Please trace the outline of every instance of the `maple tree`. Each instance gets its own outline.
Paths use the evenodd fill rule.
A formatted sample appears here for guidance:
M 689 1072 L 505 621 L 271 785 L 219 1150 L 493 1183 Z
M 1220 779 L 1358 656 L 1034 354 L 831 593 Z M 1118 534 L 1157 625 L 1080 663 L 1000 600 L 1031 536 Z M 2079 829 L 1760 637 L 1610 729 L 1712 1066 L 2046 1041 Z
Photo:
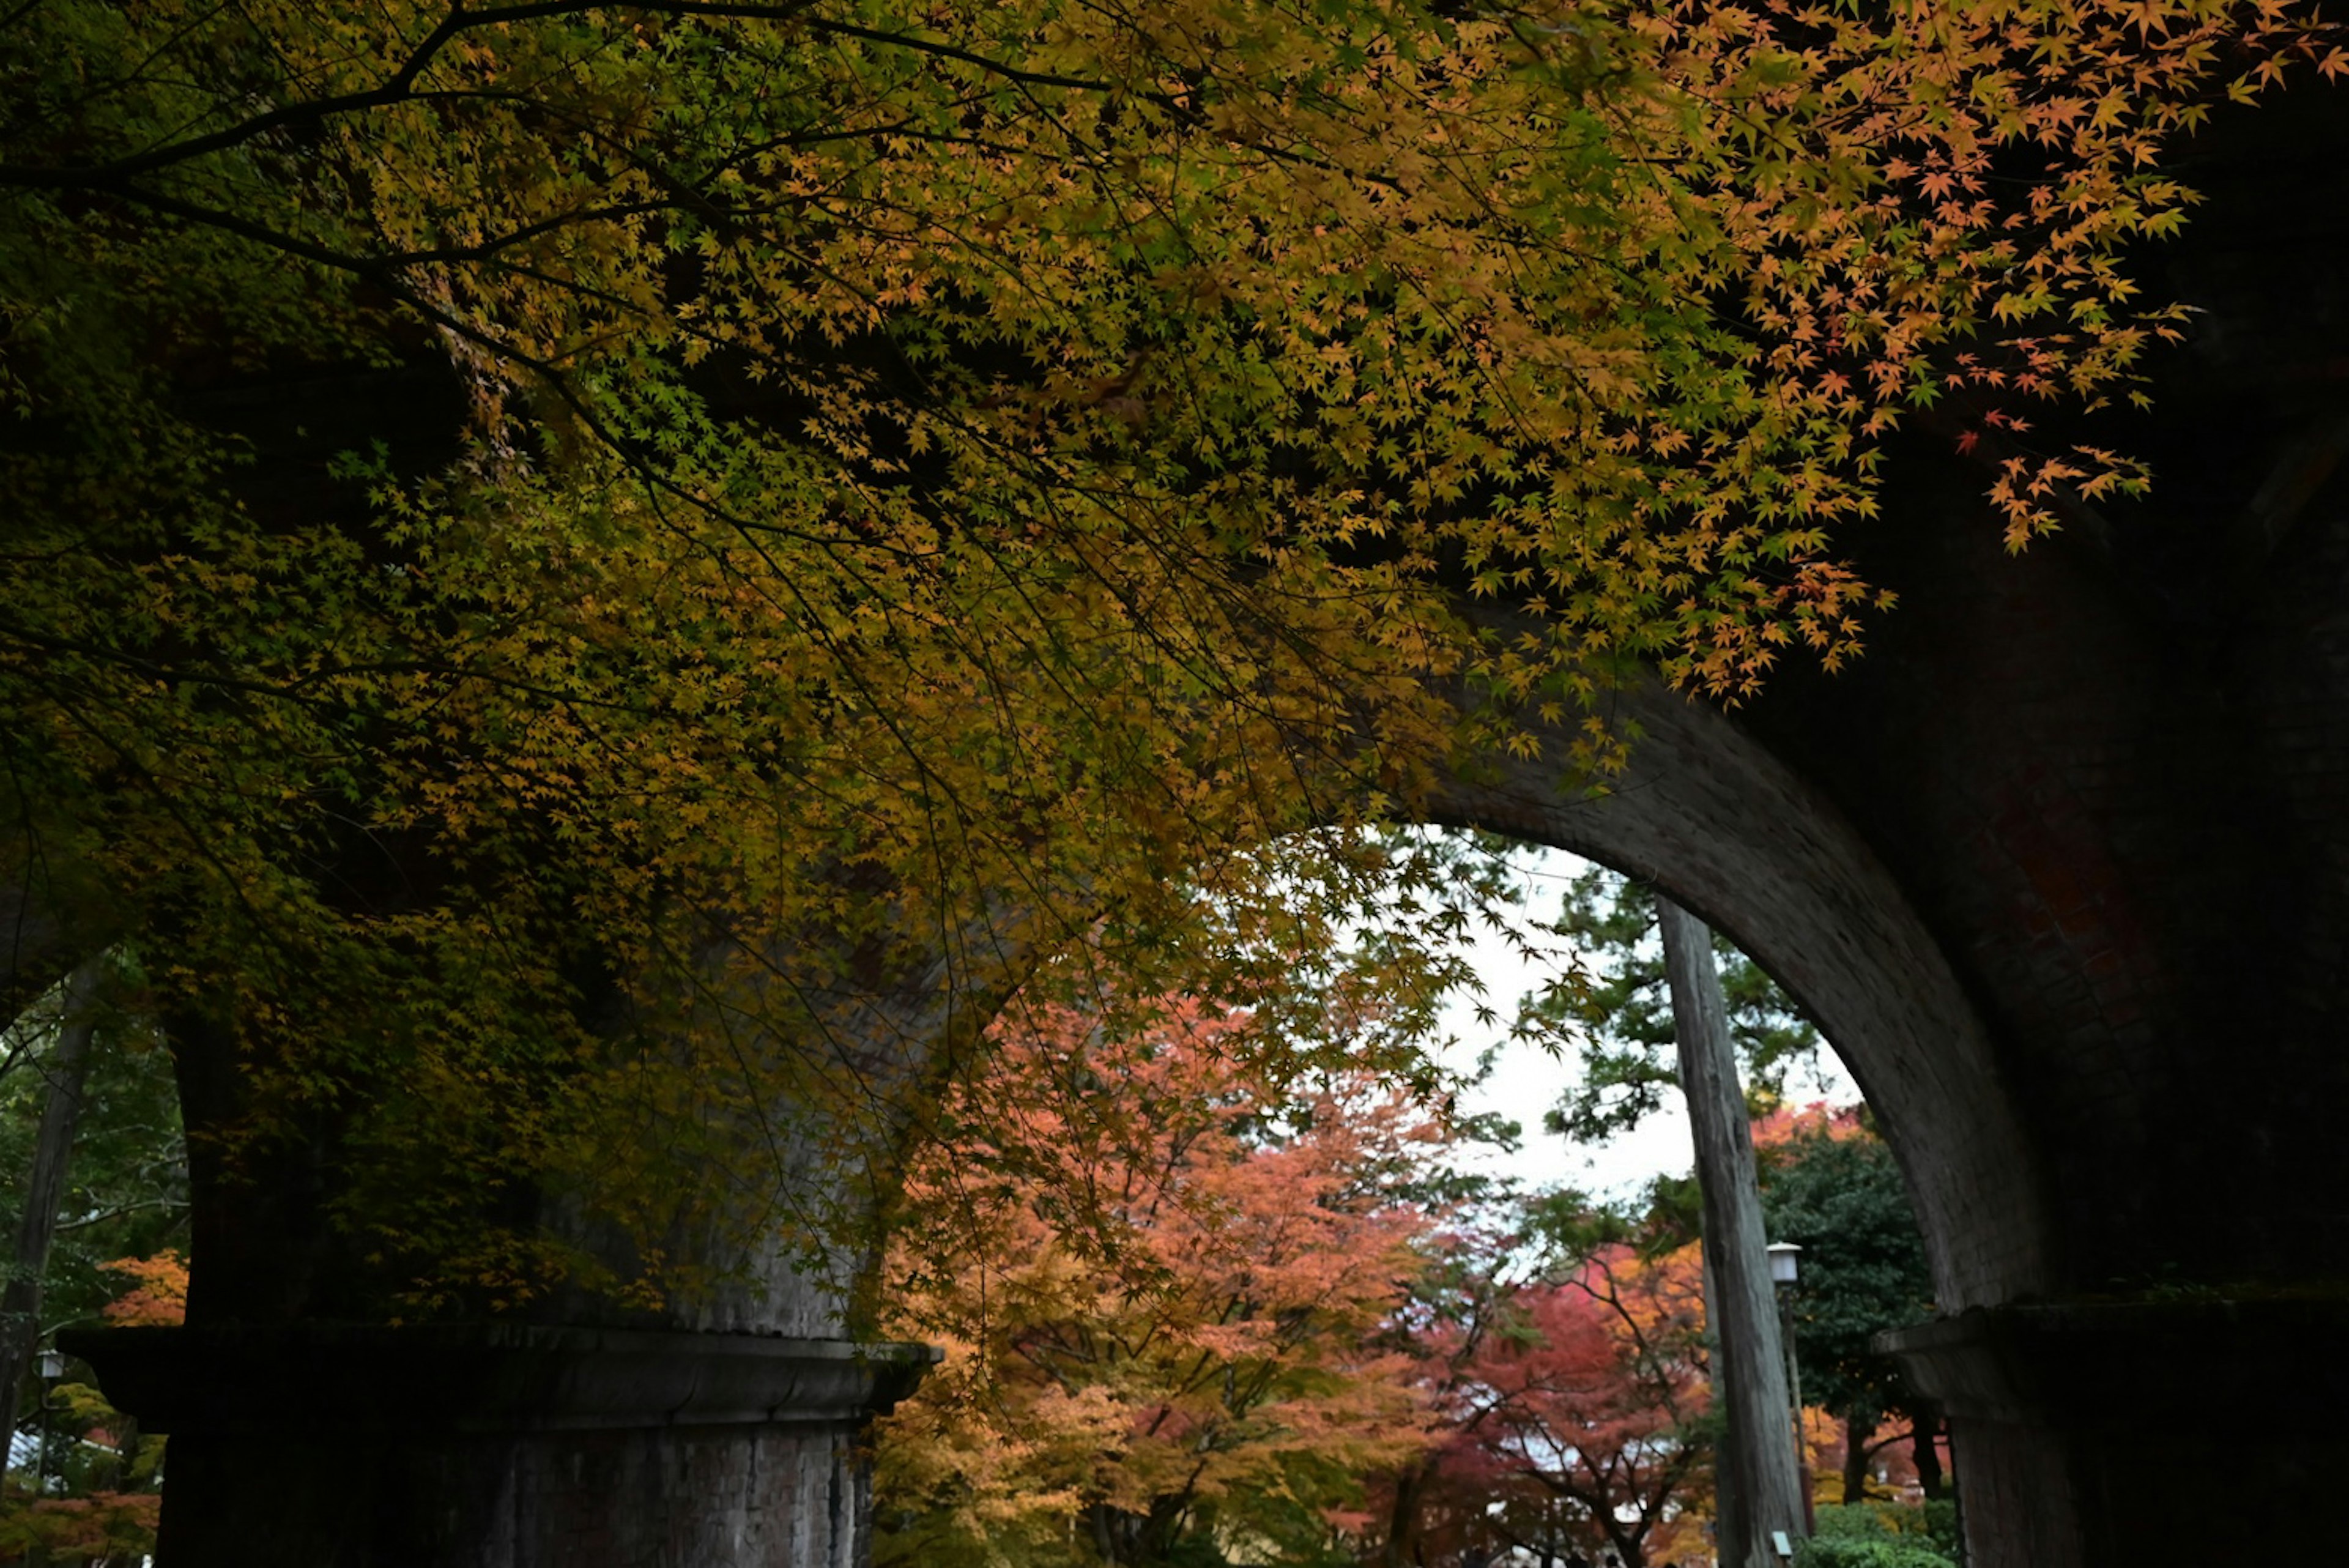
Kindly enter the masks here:
M 160 1500 L 159 1493 L 101 1491 L 80 1496 L 35 1499 L 11 1495 L 0 1518 L 0 1549 L 16 1561 L 74 1562 L 88 1568 L 134 1568 L 151 1558 Z
M 1391 1333 L 1442 1213 L 1419 1192 L 1446 1137 L 1423 1110 L 1361 1069 L 1282 1090 L 1243 1067 L 1228 1047 L 1255 1020 L 1187 1001 L 1157 1003 L 1146 1028 L 1112 1035 L 1096 1019 L 1049 1005 L 1004 1021 L 1000 1068 L 958 1087 L 945 1114 L 955 1133 L 914 1158 L 905 1222 L 887 1262 L 895 1333 L 944 1342 L 947 1360 L 876 1430 L 876 1562 L 1160 1563 L 1273 1551 L 1282 1562 L 1347 1561 L 1342 1531 L 1360 1513 L 1361 1476 L 1396 1464 L 1432 1442 L 1428 1414 Z
M 336 1138 L 334 1212 L 410 1311 L 513 1305 L 566 1270 L 613 1291 L 664 1289 L 662 1239 L 721 1218 L 769 1227 L 812 1117 L 856 1166 L 886 1169 L 920 1057 L 974 1047 L 986 1014 L 1040 955 L 1089 941 L 1114 994 L 1229 993 L 1250 919 L 1320 943 L 1290 912 L 1309 886 L 1330 926 L 1393 873 L 1347 826 L 1407 814 L 1436 769 L 1578 706 L 1626 659 L 1716 693 L 1747 691 L 1790 647 L 1846 659 L 1881 597 L 1841 564 L 1837 531 L 1870 516 L 1878 442 L 1906 414 L 1937 407 L 1980 455 L 2014 543 L 2053 524 L 2059 494 L 2137 484 L 2125 453 L 2031 448 L 2033 400 L 2113 398 L 2177 307 L 2137 299 L 2124 252 L 2182 222 L 2190 198 L 2160 158 L 2218 96 L 2348 63 L 2312 12 L 2213 0 L 1478 6 L 1195 0 L 1142 9 L 847 0 L 489 5 L 56 1 L 0 19 L 0 482 L 13 500 L 0 609 L 0 719 L 22 996 L 75 956 L 132 939 L 182 1059 L 209 1066 L 206 1137 Z M 517 1219 L 531 1190 L 637 1238 L 640 1261 L 595 1259 Z M 936 993 L 920 1040 L 868 999 L 892 984 Z M 1592 722 L 1568 764 L 1600 767 L 1626 739 Z M 1443 689 L 1461 679 L 1496 704 L 1464 717 Z
M 97 1388 L 76 1379 L 42 1390 L 43 1408 L 37 1412 L 38 1468 L 33 1476 L 12 1471 L 0 1493 L 0 1558 L 41 1563 L 73 1561 L 89 1568 L 129 1567 L 151 1561 L 160 1510 L 160 1482 L 165 1438 L 140 1434 L 131 1419 L 108 1404 Z M 101 1307 L 102 1317 L 110 1324 L 166 1325 L 184 1321 L 188 1271 L 180 1254 L 168 1249 L 150 1258 L 122 1258 L 100 1266 L 127 1290 Z
M 1630 1568 L 1700 1548 L 1712 1478 L 1701 1261 L 1690 1244 L 1649 1259 L 1620 1241 L 1600 1244 L 1572 1266 L 1492 1293 L 1469 1311 L 1448 1311 L 1422 1336 L 1422 1376 L 1436 1391 L 1443 1442 L 1415 1471 L 1396 1479 L 1390 1562 L 1482 1562 L 1478 1553 L 1520 1548 L 1550 1560 L 1612 1554 Z
M 104 1267 L 130 1287 L 101 1309 L 106 1322 L 125 1326 L 175 1324 L 184 1321 L 189 1281 L 186 1260 L 175 1250 L 167 1249 L 151 1257 L 116 1259 Z

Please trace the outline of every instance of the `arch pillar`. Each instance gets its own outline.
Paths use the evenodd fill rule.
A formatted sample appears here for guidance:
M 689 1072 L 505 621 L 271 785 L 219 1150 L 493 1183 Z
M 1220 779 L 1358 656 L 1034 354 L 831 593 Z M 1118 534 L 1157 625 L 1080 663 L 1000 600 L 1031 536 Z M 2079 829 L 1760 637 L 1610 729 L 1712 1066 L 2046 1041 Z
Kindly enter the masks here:
M 2333 1350 L 2349 1332 L 2349 1294 L 2252 1299 L 2189 1294 L 2178 1299 L 2033 1303 L 1975 1309 L 1878 1337 L 1920 1391 L 1936 1399 L 1964 1438 L 1962 1495 L 1974 1562 L 2147 1563 L 2299 1560 L 2320 1541 L 2349 1463 L 2349 1367 Z
M 2155 1259 L 2174 1279 L 2097 1281 L 2086 1270 L 2109 1267 L 2134 1212 L 2084 1207 L 2076 1172 L 2082 1147 L 2108 1149 L 2102 1182 L 2147 1179 L 2110 1146 L 2137 1131 L 2132 1116 L 2095 1129 L 2031 1103 L 2013 1044 L 2001 1044 L 1976 996 L 1870 842 L 1833 801 L 1735 719 L 1649 683 L 1616 692 L 1609 720 L 1640 733 L 1627 773 L 1586 799 L 1560 792 L 1554 764 L 1516 760 L 1453 782 L 1436 805 L 1438 818 L 1573 851 L 1652 882 L 1731 937 L 1806 1006 L 1864 1090 L 1905 1174 L 1925 1237 L 1942 1315 L 1879 1341 L 1945 1413 L 1951 1432 L 1971 1568 L 2127 1568 L 2302 1556 L 2335 1538 L 2338 1477 L 2349 1471 L 2349 1373 L 2336 1348 L 2349 1331 L 2349 1289 L 2333 1276 L 2323 1228 L 2306 1234 L 2305 1272 L 2219 1283 Z M 1982 933 L 1981 948 L 2038 934 L 2024 919 Z M 2336 1105 L 2322 1075 L 2299 1081 L 2317 1096 L 2293 1116 Z M 2226 1040 L 2209 1041 L 2202 1069 L 2229 1072 Z M 2275 1104 L 2299 1100 L 2290 1078 L 2263 1085 Z M 2076 1067 L 2064 1038 L 2041 1046 Z M 2166 1114 L 2158 1096 L 2145 1092 L 2144 1114 Z M 2234 1189 L 2207 1167 L 2215 1191 Z
M 1732 936 L 1810 1010 L 1874 1104 L 1917 1199 L 1943 1317 L 1889 1341 L 1949 1412 L 1973 1568 L 2088 1568 L 2338 1558 L 2340 1331 L 2349 1324 L 2349 1164 L 2339 1153 L 2349 1074 L 2349 118 L 2334 90 L 2309 85 L 2244 112 L 2217 112 L 2168 166 L 2208 197 L 2178 240 L 2143 254 L 2151 295 L 2196 305 L 2181 340 L 2147 353 L 2151 411 L 2112 410 L 2031 433 L 2040 451 L 2084 441 L 2148 459 L 2156 483 L 2145 497 L 2065 498 L 2063 530 L 2014 556 L 1984 495 L 1998 473 L 1952 439 L 1978 411 L 1907 433 L 1889 454 L 1881 517 L 1845 535 L 1862 577 L 1900 594 L 1861 659 L 1839 672 L 1790 667 L 1734 717 L 1648 689 L 1624 693 L 1619 715 L 1646 732 L 1603 799 L 1544 801 L 1540 773 L 1506 763 L 1463 783 L 1446 805 L 1454 817 L 1577 850 L 1647 877 Z
M 189 1124 L 194 1259 L 186 1325 L 71 1332 L 60 1345 L 93 1366 L 105 1396 L 146 1430 L 170 1436 L 158 1557 L 166 1568 L 864 1568 L 872 1554 L 867 1434 L 939 1357 L 931 1346 L 854 1340 L 855 1249 L 814 1255 L 790 1245 L 778 1211 L 828 1204 L 845 1225 L 877 1198 L 888 1152 L 882 1142 L 858 1142 L 814 1110 L 786 1118 L 763 1188 L 725 1171 L 732 1223 L 711 1222 L 680 1192 L 665 1253 L 702 1262 L 719 1282 L 650 1303 L 566 1284 L 504 1310 L 478 1301 L 470 1319 L 398 1324 L 400 1280 L 332 1219 L 340 1147 L 332 1124 L 253 1148 L 232 1168 L 210 1132 L 237 1115 L 235 1059 L 204 1019 L 168 1020 Z M 864 992 L 844 992 L 821 1023 L 826 1049 L 871 1078 L 912 1070 L 966 1027 L 969 997 L 943 965 L 918 965 Z M 545 1230 L 618 1271 L 636 1266 L 636 1244 L 562 1197 L 529 1193 Z
M 908 1392 L 937 1354 L 927 1347 L 727 1334 L 564 1329 L 513 1324 L 361 1327 L 318 1324 L 118 1330 L 63 1335 L 64 1347 L 96 1366 L 110 1398 L 149 1430 L 169 1434 L 170 1490 L 160 1552 L 176 1568 L 636 1568 L 655 1563 L 687 1568 L 855 1568 L 869 1559 L 870 1495 L 860 1451 L 865 1424 Z

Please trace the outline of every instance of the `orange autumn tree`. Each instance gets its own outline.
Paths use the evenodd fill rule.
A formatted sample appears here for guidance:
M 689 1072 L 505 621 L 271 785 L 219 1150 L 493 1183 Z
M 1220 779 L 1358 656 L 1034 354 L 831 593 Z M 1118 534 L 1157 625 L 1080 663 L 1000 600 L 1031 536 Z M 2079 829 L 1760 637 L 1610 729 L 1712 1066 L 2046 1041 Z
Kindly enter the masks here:
M 150 1259 L 122 1258 L 104 1265 L 108 1271 L 126 1280 L 131 1288 L 101 1309 L 104 1321 L 117 1326 L 166 1326 L 184 1323 L 190 1275 L 185 1259 L 175 1249 L 167 1249 Z
M 1445 1137 L 1420 1107 L 1359 1072 L 1329 1076 L 1292 1098 L 1231 1056 L 1247 1016 L 1181 1000 L 1161 1004 L 1146 1030 L 1110 1036 L 1092 1018 L 1055 1007 L 1022 1012 L 999 1025 L 1001 1069 L 957 1091 L 945 1113 L 956 1132 L 916 1158 L 908 1179 L 908 1222 L 888 1256 L 897 1334 L 944 1343 L 947 1360 L 878 1430 L 876 1465 L 877 1562 L 917 1563 L 1159 1563 L 1209 1547 L 1309 1563 L 1335 1551 L 1364 1475 L 1398 1463 L 1434 1440 L 1430 1412 L 1391 1333 L 1439 1216 L 1413 1194 Z

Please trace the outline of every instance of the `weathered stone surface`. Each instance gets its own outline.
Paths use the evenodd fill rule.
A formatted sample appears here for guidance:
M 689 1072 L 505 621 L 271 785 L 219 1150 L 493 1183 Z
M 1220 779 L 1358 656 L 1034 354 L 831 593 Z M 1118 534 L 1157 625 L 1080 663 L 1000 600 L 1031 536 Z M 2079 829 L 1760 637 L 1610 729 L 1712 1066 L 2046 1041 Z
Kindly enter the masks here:
M 1577 850 L 1647 878 L 1736 939 L 1810 1009 L 1876 1106 L 1918 1200 L 1946 1324 L 1899 1342 L 1923 1378 L 1949 1399 L 1974 1564 L 1995 1568 L 2335 1558 L 2339 1525 L 2315 1481 L 2349 1457 L 2324 1424 L 2340 1401 L 2330 1348 L 2349 1282 L 2349 1162 L 2339 1154 L 2349 1063 L 2349 104 L 2309 88 L 2251 114 L 2220 116 L 2178 171 L 2210 194 L 2182 242 L 2139 260 L 2199 311 L 2184 342 L 2152 358 L 2154 408 L 2034 432 L 2040 446 L 2089 439 L 2152 459 L 2158 487 L 2145 502 L 2071 510 L 2064 532 L 2011 557 L 1982 495 L 1990 473 L 1958 458 L 1945 431 L 1915 433 L 1892 455 L 1883 519 L 1850 535 L 1867 576 L 1901 595 L 1864 659 L 1837 675 L 1794 669 L 1733 716 L 1644 688 L 1619 698 L 1646 737 L 1606 800 L 1547 799 L 1539 767 L 1507 763 L 1462 781 L 1443 815 Z
M 1920 1210 L 1940 1299 L 1954 1308 L 2045 1292 L 2054 1277 L 2036 1158 L 2000 1078 L 1989 1033 L 1949 961 L 1874 851 L 1837 806 L 1721 711 L 1648 684 L 1615 693 L 1613 721 L 1640 731 L 1628 772 L 1595 799 L 1562 794 L 1553 763 L 1518 759 L 1495 763 L 1452 784 L 1437 805 L 1439 817 L 1574 851 L 1649 880 L 1734 940 L 1802 1002 L 1842 1055 L 1886 1127 Z
M 2329 1350 L 2349 1331 L 2349 1293 L 2258 1299 L 2209 1295 L 1978 1308 L 1878 1339 L 1901 1359 L 1914 1382 L 1968 1430 L 1966 1506 L 1992 1511 L 2010 1532 L 2002 1546 L 2014 1561 L 2118 1563 L 2323 1561 L 2349 1438 L 2338 1414 L 2349 1398 L 2349 1367 Z
M 205 1568 L 854 1568 L 869 1558 L 870 1500 L 859 1453 L 866 1421 L 906 1393 L 936 1355 L 925 1347 L 730 1335 L 497 1327 L 352 1328 L 314 1324 L 293 1328 L 139 1329 L 78 1334 L 69 1347 L 96 1365 L 109 1396 L 150 1429 L 171 1433 L 164 1560 Z

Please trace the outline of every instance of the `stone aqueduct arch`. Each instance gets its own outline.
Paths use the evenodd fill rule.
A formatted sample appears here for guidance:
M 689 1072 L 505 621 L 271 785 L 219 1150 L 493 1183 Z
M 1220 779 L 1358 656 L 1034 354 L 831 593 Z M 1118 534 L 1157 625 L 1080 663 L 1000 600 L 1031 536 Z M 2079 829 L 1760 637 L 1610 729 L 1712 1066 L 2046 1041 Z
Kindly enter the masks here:
M 1948 1401 L 1977 1563 L 2031 1564 L 2139 1561 L 2087 1550 L 2071 1473 L 2082 1459 L 2100 1464 L 2116 1456 L 2096 1449 L 2075 1457 L 2054 1414 L 2013 1385 L 2025 1371 L 2004 1365 L 1982 1329 L 2012 1303 L 2045 1301 L 2063 1293 L 2061 1220 L 2050 1200 L 2044 1165 L 1982 1012 L 1896 879 L 1831 800 L 1719 711 L 1653 688 L 1623 694 L 1616 715 L 1643 730 L 1630 769 L 1604 799 L 1563 799 L 1540 764 L 1517 763 L 1453 791 L 1440 806 L 1442 820 L 1569 850 L 1654 883 L 1734 940 L 1806 1006 L 1862 1088 L 1899 1159 L 1924 1232 L 1942 1324 L 1931 1357 L 1907 1357 L 1922 1387 Z
M 1567 802 L 1539 767 L 1505 766 L 1453 787 L 1436 815 L 1585 853 L 1656 882 L 1736 939 L 1812 1009 L 1880 1113 L 1919 1203 L 1945 1317 L 1899 1339 L 1912 1372 L 1948 1408 L 1978 1568 L 2094 1568 L 2338 1555 L 2337 1483 L 2349 1456 L 2340 1340 L 2349 1317 L 2349 118 L 2328 94 L 2301 90 L 2187 149 L 2188 176 L 2213 196 L 2180 245 L 2143 258 L 2159 285 L 2206 307 L 2187 345 L 2159 358 L 2155 413 L 2117 422 L 2108 439 L 2155 460 L 2163 487 L 2145 508 L 2073 517 L 2064 534 L 2009 560 L 1978 498 L 1987 480 L 1930 431 L 1895 457 L 1884 518 L 1857 538 L 1868 572 L 1903 595 L 1861 664 L 1838 675 L 1793 672 L 1733 718 L 1650 689 L 1619 699 L 1647 735 L 1609 799 Z M 854 1434 L 909 1376 L 904 1361 L 848 1356 L 821 1287 L 779 1276 L 777 1293 L 653 1329 L 580 1324 L 424 1334 L 256 1320 L 88 1347 L 121 1404 L 175 1430 L 166 1568 L 210 1564 L 854 1564 L 864 1549 Z M 218 1212 L 215 1233 L 264 1222 Z
M 1611 721 L 1640 729 L 1630 770 L 1601 798 L 1569 798 L 1557 789 L 1554 768 L 1538 761 L 1501 763 L 1491 774 L 1454 784 L 1436 805 L 1435 818 L 1583 855 L 1657 885 L 1729 934 L 1804 1003 L 1860 1085 L 1896 1147 L 1928 1237 L 1938 1299 L 1958 1309 L 2040 1293 L 2050 1283 L 2049 1237 L 2021 1123 L 1999 1085 L 1990 1040 L 1970 1000 L 1895 882 L 1835 807 L 1716 710 L 1650 686 L 1618 694 Z M 1994 1233 L 1973 1221 L 1984 1211 L 2008 1218 Z
M 2349 1448 L 2332 1415 L 2349 1386 L 2333 1352 L 2349 1315 L 2349 118 L 2337 96 L 2307 91 L 2216 128 L 2185 151 L 2186 176 L 2211 197 L 2182 244 L 2148 259 L 2201 311 L 2184 344 L 2155 357 L 2155 410 L 2108 427 L 2154 462 L 2160 484 L 2148 502 L 2106 514 L 2076 508 L 2064 533 L 2009 559 L 1947 439 L 1896 454 L 1883 519 L 1857 541 L 1868 574 L 1903 595 L 1863 662 L 1841 674 L 1795 673 L 1733 719 L 1645 693 L 1630 699 L 1651 733 L 1617 798 L 1587 806 L 1544 802 L 1528 776 L 1463 792 L 1460 816 L 1581 851 L 1654 879 L 1736 938 L 1812 1009 L 1882 1115 L 1925 1223 L 1944 1318 L 1895 1337 L 1912 1375 L 1951 1414 L 1977 1563 L 2015 1564 L 2259 1561 L 2296 1552 L 2337 1556 L 2325 1505 Z

